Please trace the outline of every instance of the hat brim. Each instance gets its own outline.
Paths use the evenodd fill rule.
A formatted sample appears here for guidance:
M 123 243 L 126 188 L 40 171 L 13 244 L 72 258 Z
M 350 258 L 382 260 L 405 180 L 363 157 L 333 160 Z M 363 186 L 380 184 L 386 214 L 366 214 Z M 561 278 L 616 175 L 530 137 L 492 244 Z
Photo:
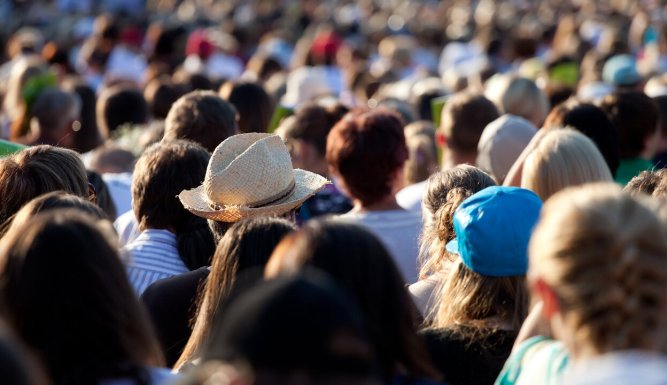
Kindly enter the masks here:
M 293 170 L 295 181 L 295 189 L 291 194 L 279 200 L 268 205 L 254 208 L 238 205 L 225 205 L 217 210 L 213 209 L 209 203 L 203 185 L 190 190 L 183 190 L 178 196 L 185 209 L 198 216 L 221 222 L 235 222 L 247 218 L 261 216 L 281 215 L 299 206 L 306 200 L 322 189 L 326 184 L 330 183 L 327 179 L 319 175 L 305 170 L 296 169 Z
M 446 251 L 452 254 L 459 254 L 459 251 L 458 238 L 454 238 L 446 244 L 446 248 L 445 246 Z

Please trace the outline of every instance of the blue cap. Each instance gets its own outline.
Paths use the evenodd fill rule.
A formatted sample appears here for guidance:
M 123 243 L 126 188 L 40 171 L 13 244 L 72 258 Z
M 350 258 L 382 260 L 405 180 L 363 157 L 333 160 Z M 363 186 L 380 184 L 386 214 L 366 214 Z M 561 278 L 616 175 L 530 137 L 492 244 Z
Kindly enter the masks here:
M 526 274 L 528 265 L 527 249 L 532 230 L 537 222 L 542 204 L 540 198 L 533 192 L 523 188 L 499 186 L 493 186 L 482 190 L 469 197 L 456 209 L 453 220 L 454 229 L 457 237 L 445 246 L 448 252 L 460 255 L 464 264 L 473 271 L 481 275 L 497 277 L 517 276 Z
M 638 72 L 635 59 L 630 55 L 625 54 L 623 55 L 616 55 L 609 59 L 605 64 L 603 68 L 603 79 L 606 83 L 619 86 L 631 86 L 639 83 L 642 79 L 641 75 Z

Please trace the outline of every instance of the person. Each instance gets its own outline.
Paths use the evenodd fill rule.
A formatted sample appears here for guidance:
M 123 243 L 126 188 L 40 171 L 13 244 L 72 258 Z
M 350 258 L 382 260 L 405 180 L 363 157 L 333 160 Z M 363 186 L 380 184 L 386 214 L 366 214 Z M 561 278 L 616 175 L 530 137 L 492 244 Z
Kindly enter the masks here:
M 123 251 L 131 257 L 127 266 L 128 277 L 137 294 L 141 294 L 147 286 L 159 279 L 183 273 L 208 265 L 215 248 L 214 242 L 205 220 L 191 214 L 180 205 L 176 196 L 182 189 L 195 187 L 204 177 L 210 156 L 208 152 L 198 144 L 181 140 L 175 140 L 170 142 L 154 144 L 145 151 L 137 162 L 132 182 L 133 210 L 141 233 L 137 239 L 123 247 Z
M 418 235 L 421 228 L 421 219 L 419 213 L 405 210 L 396 203 L 395 193 L 402 187 L 403 177 L 403 166 L 408 156 L 406 148 L 402 119 L 388 110 L 379 109 L 371 112 L 348 114 L 332 128 L 327 139 L 326 158 L 333 178 L 337 180 L 342 190 L 352 198 L 354 208 L 349 212 L 336 218 L 344 222 L 361 224 L 375 234 L 386 246 L 398 267 L 406 283 L 414 283 L 417 279 Z
M 496 185 L 492 177 L 480 169 L 469 165 L 458 165 L 451 169 L 433 174 L 429 179 L 423 203 L 424 211 L 424 224 L 420 238 L 420 264 L 419 281 L 409 286 L 409 291 L 417 307 L 422 315 L 426 316 L 433 313 L 433 292 L 447 274 L 453 262 L 453 257 L 445 250 L 445 245 L 455 237 L 453 225 L 453 216 L 455 211 L 462 202 L 471 195 L 488 187 Z
M 267 132 L 273 115 L 274 104 L 269 95 L 260 83 L 245 81 L 231 81 L 223 84 L 220 88 L 219 93 L 220 97 L 233 105 L 239 113 L 238 123 L 240 133 L 257 132 Z
M 578 372 L 586 377 L 613 379 L 622 372 L 631 370 L 637 353 L 654 355 L 663 350 L 665 338 L 664 312 L 665 300 L 664 293 L 667 288 L 667 262 L 663 257 L 667 251 L 667 229 L 664 222 L 659 216 L 659 202 L 640 196 L 631 196 L 612 183 L 605 183 L 569 188 L 555 195 L 546 203 L 529 245 L 530 265 L 530 283 L 533 295 L 543 303 L 538 313 L 545 323 L 546 331 L 520 340 L 498 379 L 497 384 L 541 384 L 565 381 L 570 371 Z M 617 357 L 615 368 L 607 366 L 605 373 L 593 373 L 589 370 L 603 359 Z M 642 374 L 636 372 L 635 380 L 640 380 Z
M 617 183 L 624 185 L 631 179 L 642 171 L 653 169 L 651 159 L 655 154 L 660 133 L 658 123 L 658 110 L 656 102 L 642 92 L 630 91 L 620 92 L 607 96 L 602 103 L 603 108 L 619 131 L 620 163 L 614 178 Z
M 589 183 L 611 181 L 612 177 L 608 167 L 594 143 L 584 135 L 574 130 L 560 129 L 545 133 L 537 145 L 526 158 L 521 177 L 521 186 L 536 192 L 544 202 L 556 192 L 567 187 Z
M 96 115 L 96 96 L 95 91 L 80 78 L 66 78 L 62 84 L 63 90 L 72 93 L 76 94 L 81 102 L 80 112 L 78 121 L 80 126 L 78 131 L 74 131 L 72 142 L 72 149 L 82 154 L 92 151 L 103 143 L 101 134 L 99 130 Z
M 295 115 L 284 120 L 275 132 L 285 141 L 289 150 L 293 167 L 310 171 L 329 178 L 329 171 L 326 159 L 326 145 L 327 137 L 332 127 L 348 112 L 347 108 L 340 104 L 336 104 L 326 107 L 313 103 L 307 103 L 297 110 Z M 347 212 L 353 207 L 350 201 L 333 182 L 327 185 L 313 197 L 304 202 L 299 211 L 297 219 L 300 224 L 312 218 L 328 214 L 342 214 Z
M 529 190 L 513 187 L 491 186 L 470 196 L 459 205 L 453 216 L 453 225 L 456 237 L 447 243 L 446 248 L 448 252 L 458 256 L 438 288 L 435 300 L 438 304 L 427 318 L 427 327 L 423 333 L 433 360 L 450 384 L 493 384 L 512 348 L 513 343 L 527 314 L 529 296 L 525 277 L 528 265 L 527 246 L 533 228 L 538 218 L 542 203 L 538 196 Z
M 142 382 L 151 385 L 167 384 L 174 377 L 168 371 L 159 369 L 162 359 L 157 343 L 145 315 L 128 282 L 114 242 L 110 222 L 96 221 L 82 212 L 67 210 L 53 210 L 38 215 L 9 232 L 0 243 L 1 294 L 10 326 L 30 349 L 38 353 L 54 385 L 85 384 L 113 385 Z
M 496 75 L 496 77 L 491 78 L 487 85 L 485 96 L 495 103 L 499 110 L 504 114 L 509 114 L 520 117 L 528 121 L 535 127 L 541 127 L 550 109 L 549 102 L 545 94 L 532 80 L 522 77 L 507 75 Z
M 148 123 L 148 105 L 141 92 L 136 89 L 126 85 L 118 85 L 104 89 L 100 94 L 97 100 L 96 107 L 96 115 L 100 131 L 104 140 L 111 138 L 118 129 L 124 125 L 140 125 Z
M 432 366 L 422 340 L 416 335 L 417 313 L 404 285 L 401 274 L 384 245 L 371 232 L 358 225 L 328 220 L 315 220 L 307 223 L 297 232 L 288 236 L 277 246 L 266 267 L 265 276 L 271 278 L 286 274 L 294 274 L 312 267 L 322 270 L 349 292 L 359 305 L 369 327 L 370 339 L 377 357 L 381 376 L 385 383 L 430 383 L 428 379 L 438 379 L 438 375 Z
M 64 147 L 74 149 L 74 134 L 81 128 L 79 120 L 80 116 L 81 102 L 76 94 L 63 91 L 54 87 L 42 91 L 33 104 L 31 108 L 31 130 L 21 141 L 29 145 L 46 144 Z
M 25 149 L 13 155 L 0 159 L 0 194 L 3 198 L 3 203 L 0 207 L 0 228 L 5 229 L 14 214 L 25 204 L 39 195 L 53 191 L 61 190 L 85 198 L 92 198 L 87 181 L 86 172 L 82 162 L 74 151 L 48 145 L 41 145 Z M 0 229 L 0 235 L 5 232 Z
M 209 91 L 193 91 L 179 98 L 172 106 L 165 120 L 165 131 L 163 140 L 186 139 L 199 143 L 210 152 L 214 152 L 218 145 L 229 137 L 238 133 L 237 112 L 233 105 L 225 101 L 213 92 Z
M 659 198 L 662 199 L 667 198 L 667 169 L 660 169 L 653 171 L 649 170 L 643 171 L 628 182 L 624 188 L 624 190 L 632 195 L 645 194 L 655 198 Z
M 0 377 L 8 383 L 15 385 L 49 385 L 47 377 L 35 358 L 28 353 L 25 348 L 15 337 L 7 325 L 2 322 L 0 329 Z
M 406 125 L 404 131 L 406 139 L 406 145 L 408 149 L 408 158 L 405 163 L 404 168 L 404 173 L 405 187 L 396 193 L 396 199 L 398 204 L 405 209 L 421 212 L 422 208 L 421 195 L 422 194 L 428 178 L 439 169 L 438 160 L 438 153 L 435 135 L 435 129 L 432 123 L 425 121 L 418 121 Z

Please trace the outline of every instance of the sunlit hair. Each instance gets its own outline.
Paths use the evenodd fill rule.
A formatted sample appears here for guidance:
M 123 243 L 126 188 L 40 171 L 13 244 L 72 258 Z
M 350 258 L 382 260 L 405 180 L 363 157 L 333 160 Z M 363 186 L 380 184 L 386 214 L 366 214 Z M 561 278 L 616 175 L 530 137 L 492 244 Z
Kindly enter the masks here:
M 656 171 L 650 170 L 642 171 L 641 173 L 630 180 L 623 190 L 633 195 L 644 194 L 654 197 L 654 198 L 667 199 L 667 169 L 661 169 Z
M 424 279 L 433 274 L 444 271 L 450 260 L 444 246 L 455 237 L 453 226 L 453 216 L 456 209 L 466 198 L 487 187 L 497 185 L 492 177 L 477 167 L 466 165 L 459 165 L 451 169 L 433 174 L 428 180 L 426 191 L 423 199 L 424 215 L 424 227 L 421 234 L 420 251 L 420 279 Z
M 589 183 L 612 181 L 612 176 L 604 159 L 593 142 L 583 134 L 571 129 L 561 129 L 547 132 L 527 158 L 523 167 L 521 187 L 532 190 L 544 201 L 557 192 L 567 187 Z
M 595 184 L 566 190 L 553 196 L 544 206 L 541 217 L 530 241 L 529 250 L 531 279 L 540 278 L 551 288 L 556 295 L 565 330 L 581 349 L 597 354 L 618 350 L 633 349 L 654 350 L 663 340 L 665 329 L 665 295 L 667 287 L 667 227 L 657 216 L 659 202 L 642 197 L 632 197 L 613 184 Z

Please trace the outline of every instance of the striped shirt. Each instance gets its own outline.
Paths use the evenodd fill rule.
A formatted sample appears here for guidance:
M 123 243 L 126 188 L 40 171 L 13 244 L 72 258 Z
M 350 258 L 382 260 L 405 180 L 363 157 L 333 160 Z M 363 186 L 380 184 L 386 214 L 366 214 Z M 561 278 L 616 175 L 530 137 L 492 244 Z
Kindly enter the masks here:
M 142 232 L 136 240 L 123 247 L 123 251 L 128 255 L 129 259 L 127 266 L 127 271 L 129 280 L 138 295 L 141 295 L 146 288 L 152 283 L 158 280 L 187 272 L 189 271 L 180 257 L 177 247 L 176 235 L 166 230 L 149 229 Z

